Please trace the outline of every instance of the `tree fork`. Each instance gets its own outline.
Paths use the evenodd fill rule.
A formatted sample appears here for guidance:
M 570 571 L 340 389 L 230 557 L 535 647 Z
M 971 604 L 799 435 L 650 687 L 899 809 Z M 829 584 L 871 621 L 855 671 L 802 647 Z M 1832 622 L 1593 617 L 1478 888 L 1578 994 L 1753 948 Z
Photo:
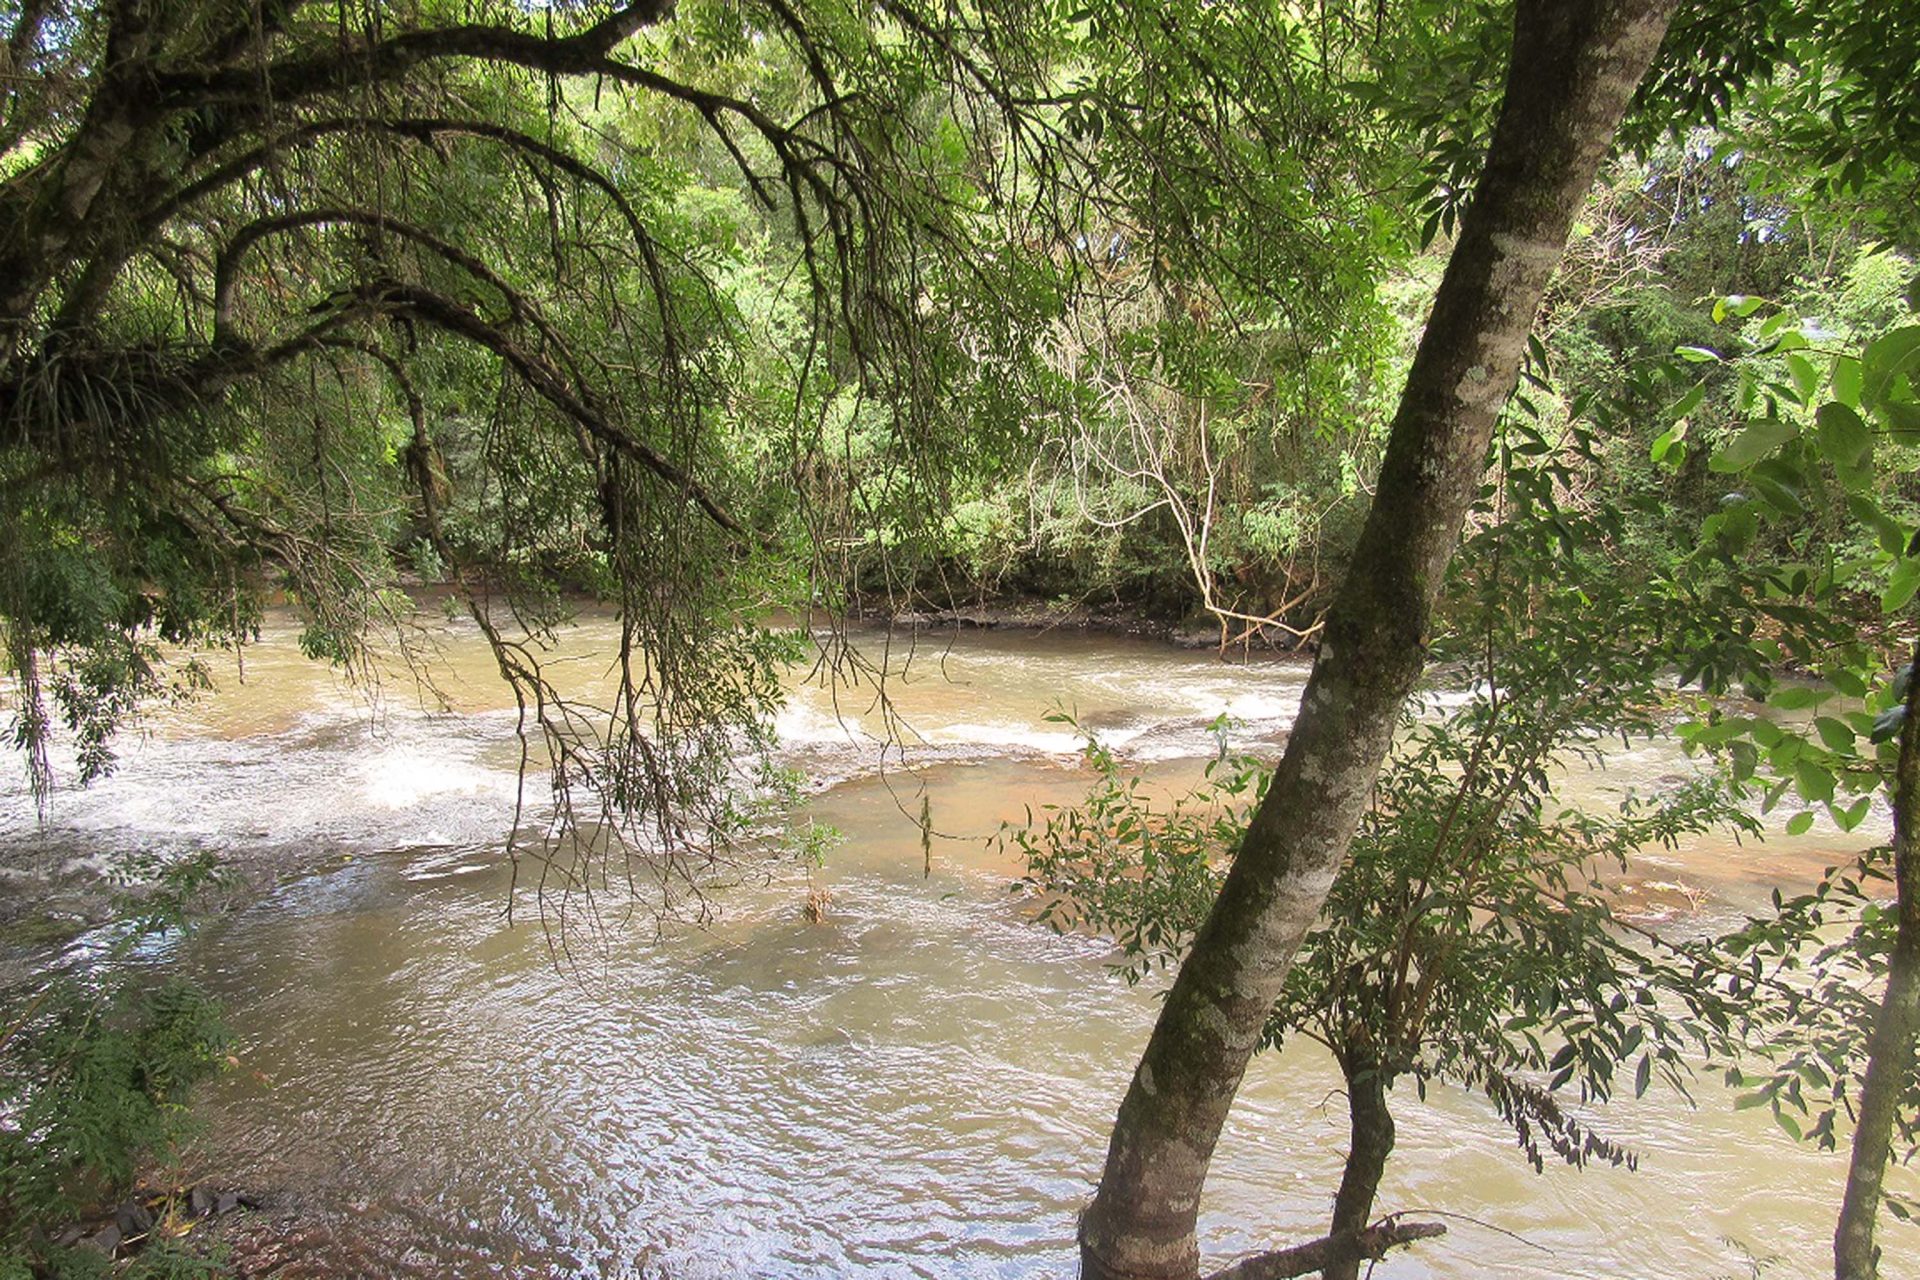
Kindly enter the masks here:
M 1172 987 L 1116 1119 L 1101 1184 L 1080 1225 L 1082 1275 L 1088 1280 L 1192 1280 L 1200 1274 L 1196 1219 L 1208 1165 L 1234 1096 L 1301 941 L 1320 911 L 1364 809 L 1404 702 L 1423 668 L 1430 618 L 1466 512 L 1477 490 L 1496 418 L 1518 379 L 1529 330 L 1574 218 L 1673 14 L 1678 0 L 1521 1 L 1516 10 L 1511 67 L 1486 166 L 1443 280 L 1398 409 L 1371 511 L 1336 602 L 1285 753 L 1217 900 Z

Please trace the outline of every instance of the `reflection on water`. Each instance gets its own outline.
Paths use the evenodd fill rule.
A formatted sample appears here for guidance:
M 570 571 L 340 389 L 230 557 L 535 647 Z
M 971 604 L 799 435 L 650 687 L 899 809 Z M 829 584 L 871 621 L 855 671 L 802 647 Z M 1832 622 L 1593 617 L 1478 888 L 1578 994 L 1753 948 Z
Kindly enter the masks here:
M 306 1275 L 374 1270 L 477 1275 L 513 1269 L 585 1276 L 1070 1276 L 1073 1215 L 1089 1193 L 1114 1108 L 1153 1015 L 1153 995 L 1113 979 L 1099 944 L 1034 928 L 1007 890 L 1018 869 L 997 860 L 983 839 L 1033 805 L 1070 802 L 1085 790 L 1071 729 L 1043 718 L 1057 705 L 1178 786 L 1214 748 L 1209 722 L 1228 711 L 1243 743 L 1274 742 L 1289 724 L 1305 671 L 1293 665 L 1237 667 L 1124 640 L 972 634 L 921 651 L 890 689 L 913 732 L 891 740 L 864 691 L 802 687 L 781 720 L 792 759 L 824 780 L 810 815 L 846 833 L 821 876 L 832 901 L 824 923 L 803 920 L 798 874 L 730 890 L 711 927 L 658 929 L 645 916 L 556 940 L 536 923 L 504 919 L 508 871 L 496 849 L 513 803 L 511 724 L 471 636 L 452 631 L 442 679 L 458 710 L 434 714 L 392 698 L 379 720 L 276 636 L 249 660 L 248 684 L 168 717 L 95 792 L 61 797 L 51 830 L 34 835 L 9 791 L 5 842 L 37 841 L 71 857 L 149 845 L 217 844 L 238 856 L 293 843 L 354 853 L 339 869 L 298 881 L 205 932 L 183 958 L 227 1003 L 245 1044 L 244 1067 L 210 1089 L 203 1161 L 221 1177 L 307 1207 L 335 1226 L 301 1238 Z M 1611 1108 L 1602 1123 L 1642 1153 L 1642 1169 L 1530 1172 L 1484 1105 L 1439 1088 L 1422 1105 L 1408 1090 L 1381 1208 L 1449 1212 L 1452 1235 L 1382 1264 L 1378 1277 L 1747 1275 L 1743 1255 L 1778 1258 L 1773 1274 L 1810 1274 L 1821 1266 L 1842 1169 L 1705 1087 L 1700 1111 L 1666 1097 Z M 1219 1155 L 1203 1229 L 1215 1257 L 1319 1234 L 1345 1141 L 1334 1068 L 1308 1045 L 1257 1060 Z M 1693 848 L 1647 861 L 1649 909 L 1736 915 L 1778 882 L 1800 883 L 1848 847 L 1833 836 L 1786 846 Z M 1686 763 L 1655 745 L 1568 781 L 1568 795 L 1648 784 Z M 924 879 L 918 817 L 923 786 L 940 836 Z

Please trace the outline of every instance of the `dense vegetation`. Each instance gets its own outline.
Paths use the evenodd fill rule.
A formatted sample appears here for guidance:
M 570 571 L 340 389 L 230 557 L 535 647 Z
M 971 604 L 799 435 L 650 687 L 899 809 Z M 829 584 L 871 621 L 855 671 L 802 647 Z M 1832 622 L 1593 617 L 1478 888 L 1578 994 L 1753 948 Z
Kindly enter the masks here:
M 1150 953 L 1193 956 L 1147 1061 L 1176 1061 L 1207 1103 L 1129 1101 L 1084 1242 L 1088 1275 L 1190 1275 L 1198 1265 L 1191 1215 L 1216 1127 L 1255 1040 L 1317 1028 L 1370 1090 L 1408 1073 L 1465 1079 L 1552 1147 L 1606 1155 L 1547 1096 L 1572 1078 L 1603 1094 L 1617 1065 L 1676 1078 L 1684 1043 L 1720 1057 L 1766 1042 L 1760 1099 L 1829 1145 L 1861 1117 L 1837 1274 L 1870 1275 L 1888 1132 L 1912 1133 L 1920 942 L 1911 604 L 1920 585 L 1920 324 L 1920 21 L 1885 4 L 1088 5 L 750 2 L 505 4 L 0 0 L 0 616 L 17 748 L 44 803 L 58 783 L 47 744 L 63 721 L 82 782 L 112 767 L 114 735 L 146 702 L 206 685 L 176 647 L 245 644 L 269 601 L 296 607 L 312 657 L 361 671 L 376 640 L 409 643 L 413 583 L 451 583 L 518 697 L 526 764 L 551 778 L 550 866 L 621 857 L 670 896 L 697 882 L 775 780 L 748 770 L 801 639 L 764 618 L 907 613 L 1014 595 L 1205 623 L 1229 644 L 1319 646 L 1318 694 L 1261 804 L 1187 840 Z M 1603 908 L 1556 933 L 1585 861 L 1699 822 L 1744 820 L 1742 788 L 1804 828 L 1817 807 L 1851 830 L 1882 791 L 1894 797 L 1896 848 L 1863 865 L 1899 882 L 1898 910 L 1860 909 L 1846 945 L 1827 936 L 1847 879 L 1679 969 L 1636 970 Z M 1671 672 L 1709 696 L 1738 690 L 1811 715 L 1803 732 L 1700 702 L 1681 732 L 1727 763 L 1727 790 L 1569 830 L 1544 815 L 1540 764 L 1590 731 L 1648 724 Z M 619 610 L 618 690 L 607 706 L 569 701 L 541 666 L 539 641 L 585 596 Z M 1799 1000 L 1773 1008 L 1763 969 L 1813 961 L 1888 980 L 1873 1044 Z M 1369 796 L 1411 683 L 1450 644 L 1489 690 L 1463 717 L 1406 743 Z M 1364 1170 L 1315 1267 L 1352 1274 L 1372 1198 Z M 1125 857 L 1076 890 L 1104 923 L 1139 913 Z M 1510 907 L 1512 926 L 1464 961 L 1464 924 Z M 144 1061 L 145 1023 L 129 1010 L 112 1054 Z M 1757 976 L 1706 999 L 1711 973 L 1742 964 Z M 0 1136 L 55 1132 L 13 1104 Z M 1697 1034 L 1666 1022 L 1662 995 L 1693 1006 Z M 1434 975 L 1408 1017 L 1408 972 Z

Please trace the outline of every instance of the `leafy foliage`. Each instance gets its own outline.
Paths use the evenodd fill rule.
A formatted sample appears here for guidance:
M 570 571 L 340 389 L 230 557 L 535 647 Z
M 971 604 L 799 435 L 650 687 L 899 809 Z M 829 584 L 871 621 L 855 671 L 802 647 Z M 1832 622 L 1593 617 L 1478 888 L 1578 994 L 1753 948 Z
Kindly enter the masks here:
M 1571 809 L 1554 796 L 1557 770 L 1604 760 L 1608 741 L 1656 734 L 1669 694 L 1658 685 L 1661 617 L 1608 562 L 1605 519 L 1561 507 L 1582 437 L 1557 446 L 1516 424 L 1503 448 L 1506 482 L 1494 493 L 1502 513 L 1470 541 L 1460 595 L 1477 629 L 1457 631 L 1448 643 L 1477 679 L 1459 708 L 1436 720 L 1411 722 L 1383 769 L 1368 816 L 1269 1021 L 1269 1044 L 1301 1034 L 1327 1045 L 1348 1074 L 1445 1080 L 1482 1091 L 1538 1168 L 1548 1151 L 1570 1163 L 1631 1161 L 1628 1150 L 1592 1130 L 1566 1099 L 1603 1100 L 1620 1087 L 1643 1093 L 1656 1078 L 1685 1093 L 1691 1059 L 1732 1051 L 1738 1010 L 1682 957 L 1645 945 L 1609 883 L 1635 852 L 1711 832 L 1751 833 L 1758 828 L 1720 780 L 1706 775 L 1654 796 L 1623 795 L 1611 811 Z M 1046 811 L 1038 823 L 1002 836 L 1030 861 L 1029 885 L 1049 922 L 1114 934 L 1130 979 L 1174 963 L 1190 945 L 1265 786 L 1264 766 L 1223 752 L 1196 793 L 1161 802 L 1096 742 L 1088 750 L 1098 778 L 1086 804 Z
M 1867 601 L 1890 620 L 1903 613 L 1920 585 L 1920 559 L 1912 537 L 1915 510 L 1904 486 L 1916 460 L 1907 422 L 1920 423 L 1908 352 L 1920 338 L 1920 325 L 1900 324 L 1835 340 L 1816 322 L 1756 299 L 1738 298 L 1715 307 L 1722 320 L 1751 331 L 1703 361 L 1729 370 L 1745 420 L 1723 437 L 1706 462 L 1710 472 L 1737 484 L 1700 526 L 1701 547 L 1679 577 L 1738 619 L 1737 600 L 1768 625 L 1724 634 L 1687 664 L 1683 675 L 1713 690 L 1738 682 L 1782 712 L 1811 713 L 1801 725 L 1726 713 L 1704 703 L 1700 718 L 1680 725 L 1681 737 L 1697 749 L 1726 751 L 1740 780 L 1765 779 L 1765 811 L 1791 799 L 1801 806 L 1789 829 L 1806 830 L 1816 806 L 1845 831 L 1857 827 L 1890 775 L 1905 701 L 1905 670 L 1892 670 L 1884 646 L 1856 632 L 1849 617 Z M 1654 443 L 1669 466 L 1684 434 L 1676 426 Z M 1813 684 L 1779 681 L 1774 673 L 1787 664 L 1819 677 Z M 1697 401 L 1701 381 L 1680 402 Z
M 1896 914 L 1883 904 L 1892 887 L 1890 850 L 1883 846 L 1868 851 L 1852 864 L 1831 869 L 1812 892 L 1779 900 L 1774 915 L 1754 920 L 1717 944 L 1729 995 L 1746 1001 L 1750 1036 L 1772 1055 L 1765 1065 L 1728 1065 L 1726 1082 L 1745 1091 L 1736 1105 L 1770 1107 L 1783 1130 L 1831 1151 L 1855 1118 L 1855 1101 L 1865 1063 L 1864 1034 L 1872 1024 L 1885 984 Z M 1920 1078 L 1907 1082 L 1895 1124 L 1906 1162 L 1911 1160 L 1920 1141 Z
M 201 992 L 179 977 L 155 977 L 137 957 L 142 949 L 163 935 L 186 927 L 194 901 L 226 878 L 210 855 L 165 865 L 136 859 L 117 873 L 128 886 L 100 952 L 81 968 L 54 976 L 12 1003 L 0 1041 L 0 1275 L 32 1266 L 67 1275 L 87 1261 L 83 1253 L 55 1249 L 46 1239 L 47 1231 L 125 1193 L 144 1161 L 163 1152 L 186 1132 L 188 1091 L 223 1062 L 228 1041 L 216 1006 Z M 157 1250 L 138 1267 L 143 1275 L 201 1274 L 202 1263 Z

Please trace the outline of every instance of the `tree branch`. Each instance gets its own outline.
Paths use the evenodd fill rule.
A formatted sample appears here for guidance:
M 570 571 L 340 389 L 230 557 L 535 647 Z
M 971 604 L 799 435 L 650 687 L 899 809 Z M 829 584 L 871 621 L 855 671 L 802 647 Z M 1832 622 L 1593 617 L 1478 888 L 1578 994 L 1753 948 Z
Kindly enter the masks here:
M 673 485 L 723 529 L 741 539 L 766 545 L 771 539 L 746 528 L 680 466 L 620 428 L 573 390 L 566 379 L 544 358 L 519 346 L 507 335 L 467 307 L 423 287 L 394 281 L 363 288 L 360 297 L 390 312 L 410 315 L 482 346 L 502 358 L 532 390 L 598 440 Z
M 404 33 L 376 43 L 348 40 L 323 53 L 285 58 L 262 67 L 220 66 L 213 69 L 159 73 L 152 78 L 160 109 L 169 111 L 223 103 L 252 105 L 264 99 L 285 102 L 399 78 L 422 63 L 458 58 L 503 62 L 557 74 L 590 74 L 619 43 L 671 15 L 675 0 L 638 0 L 615 10 L 601 22 L 571 36 L 554 39 L 495 25 L 475 24 Z
M 1389 1217 L 1355 1235 L 1324 1238 L 1285 1249 L 1254 1255 L 1210 1275 L 1206 1280 L 1285 1280 L 1356 1259 L 1379 1260 L 1390 1250 L 1419 1240 L 1440 1237 L 1447 1233 L 1446 1225 L 1438 1223 L 1405 1222 Z
M 350 208 L 327 208 L 293 212 L 255 221 L 237 232 L 219 257 L 215 273 L 213 333 L 216 346 L 233 341 L 232 322 L 233 291 L 237 283 L 240 262 L 253 245 L 266 237 L 305 227 L 336 225 L 359 226 L 390 233 L 415 242 L 501 293 L 514 319 L 533 318 L 530 306 L 481 259 L 408 222 L 377 212 Z M 553 336 L 544 324 L 541 330 Z

